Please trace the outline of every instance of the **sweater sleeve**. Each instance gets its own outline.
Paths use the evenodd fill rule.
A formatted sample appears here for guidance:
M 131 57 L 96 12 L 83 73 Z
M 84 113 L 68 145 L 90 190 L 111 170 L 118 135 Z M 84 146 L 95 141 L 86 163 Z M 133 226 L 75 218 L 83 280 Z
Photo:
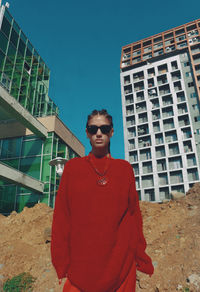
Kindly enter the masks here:
M 137 235 L 138 237 L 136 251 L 136 269 L 140 271 L 147 274 L 152 275 L 154 271 L 154 267 L 153 267 L 151 258 L 146 254 L 145 250 L 147 245 L 144 237 L 143 230 L 143 223 L 139 202 L 138 194 L 136 190 L 134 172 L 132 176 L 132 181 L 130 186 L 129 195 L 129 205 L 130 211 L 136 222 L 137 230 Z
M 52 263 L 57 273 L 58 279 L 66 278 L 69 264 L 69 239 L 70 221 L 68 205 L 67 200 L 67 172 L 66 165 L 63 172 L 60 183 L 56 198 L 54 211 L 53 216 L 52 228 L 51 243 L 51 253 Z

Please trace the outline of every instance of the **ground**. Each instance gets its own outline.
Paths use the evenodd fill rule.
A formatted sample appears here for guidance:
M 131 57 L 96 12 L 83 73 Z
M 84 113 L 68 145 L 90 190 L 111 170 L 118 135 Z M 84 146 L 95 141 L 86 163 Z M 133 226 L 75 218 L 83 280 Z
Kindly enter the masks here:
M 200 291 L 200 203 L 200 183 L 196 183 L 184 198 L 163 203 L 140 202 L 144 224 L 144 232 L 148 245 L 147 252 L 152 258 L 155 269 L 155 274 L 151 277 L 139 272 L 137 274 L 137 292 L 142 291 L 146 292 L 175 291 Z M 6 217 L 0 214 L 0 228 L 1 232 L 0 237 L 0 291 L 3 284 L 6 280 L 22 272 L 28 272 L 37 279 L 34 285 L 34 292 L 58 292 L 62 291 L 62 285 L 59 285 L 54 268 L 52 267 L 50 255 L 50 233 L 53 210 L 44 204 L 40 203 L 31 208 L 25 207 L 21 213 L 12 212 L 10 216 Z

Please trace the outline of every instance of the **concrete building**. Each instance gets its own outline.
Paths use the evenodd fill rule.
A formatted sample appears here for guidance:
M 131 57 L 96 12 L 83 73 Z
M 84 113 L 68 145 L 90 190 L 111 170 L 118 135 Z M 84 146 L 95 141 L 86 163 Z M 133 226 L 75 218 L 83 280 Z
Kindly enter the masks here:
M 140 196 L 141 200 L 154 201 L 160 201 L 169 197 L 171 191 L 186 192 L 195 182 L 199 181 L 200 171 L 200 19 L 194 21 L 133 43 L 123 47 L 122 51 L 120 69 L 121 67 L 121 89 L 123 116 L 124 135 L 125 147 L 125 157 L 132 165 L 135 173 L 137 190 Z
M 84 156 L 84 147 L 80 142 L 59 118 L 59 113 L 58 108 L 48 96 L 50 74 L 50 70 L 16 22 L 8 10 L 9 4 L 0 6 L 0 213 L 8 214 L 14 210 L 19 212 L 26 206 L 32 206 L 38 202 L 43 202 L 53 207 L 59 182 L 59 178 L 55 170 L 55 166 L 50 167 L 49 163 L 53 158 L 60 157 L 68 159 L 77 156 Z

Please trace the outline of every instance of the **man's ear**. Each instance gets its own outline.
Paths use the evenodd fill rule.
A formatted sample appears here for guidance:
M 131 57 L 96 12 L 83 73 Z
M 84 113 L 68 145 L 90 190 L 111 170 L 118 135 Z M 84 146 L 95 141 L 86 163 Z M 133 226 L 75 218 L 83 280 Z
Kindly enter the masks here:
M 110 133 L 110 137 L 112 137 L 114 133 L 114 129 L 112 128 Z

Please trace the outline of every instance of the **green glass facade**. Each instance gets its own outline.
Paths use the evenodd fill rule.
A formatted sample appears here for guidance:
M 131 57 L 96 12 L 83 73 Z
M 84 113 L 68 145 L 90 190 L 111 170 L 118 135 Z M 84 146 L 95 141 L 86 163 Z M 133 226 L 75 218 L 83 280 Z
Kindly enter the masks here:
M 58 114 L 58 108 L 48 96 L 49 83 L 50 73 L 49 69 L 23 32 L 10 14 L 6 7 L 5 10 L 0 31 L 0 84 L 25 108 L 34 116 L 37 117 Z
M 32 134 L 21 136 L 13 136 L 8 138 L 2 137 L 0 132 L 0 162 L 10 167 L 36 179 L 44 184 L 44 189 L 43 193 L 38 193 L 23 187 L 18 184 L 14 184 L 6 179 L 0 179 L 0 213 L 7 215 L 14 210 L 18 212 L 22 211 L 25 206 L 31 207 L 39 202 L 43 202 L 52 207 L 54 206 L 55 198 L 59 183 L 59 178 L 54 168 L 49 165 L 50 160 L 59 157 L 70 159 L 79 155 L 54 132 L 50 130 L 46 139 L 38 137 Z M 2 23 L 0 20 L 0 85 L 27 110 L 35 117 L 58 116 L 58 108 L 48 96 L 50 71 L 47 66 L 13 18 L 6 7 L 0 6 L 0 18 L 2 15 Z
M 53 132 L 49 132 L 46 141 L 33 135 L 26 136 L 6 139 L 0 139 L 0 161 L 5 164 L 10 166 L 22 172 L 43 182 L 44 182 L 44 190 L 43 194 L 36 193 L 22 187 L 11 184 L 7 181 L 0 181 L 0 213 L 8 214 L 14 210 L 20 212 L 25 205 L 30 207 L 31 206 L 38 202 L 43 202 L 52 207 L 54 204 L 54 200 L 59 183 L 59 178 L 55 171 L 55 167 L 49 166 L 49 161 L 57 157 L 60 157 L 70 159 L 78 155 L 67 145 Z

